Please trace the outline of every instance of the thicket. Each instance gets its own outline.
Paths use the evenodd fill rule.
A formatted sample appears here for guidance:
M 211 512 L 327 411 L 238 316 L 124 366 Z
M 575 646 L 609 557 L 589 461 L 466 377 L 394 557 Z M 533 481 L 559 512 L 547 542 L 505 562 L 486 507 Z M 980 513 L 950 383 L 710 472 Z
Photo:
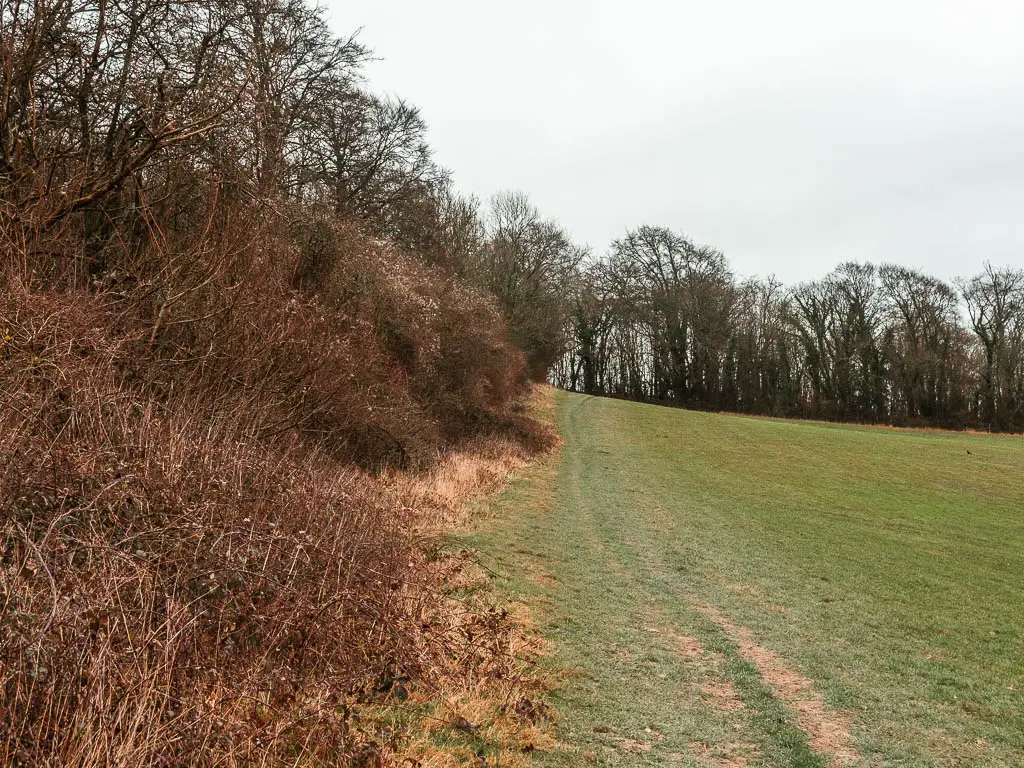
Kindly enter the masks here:
M 664 228 L 644 226 L 615 242 L 606 257 L 587 261 L 573 279 L 566 351 L 552 371 L 553 381 L 568 389 L 701 408 L 789 417 L 1024 432 L 1024 270 L 987 266 L 982 274 L 950 284 L 913 269 L 892 264 L 844 263 L 824 278 L 788 289 L 773 278 L 737 280 L 722 253 Z
M 2 0 L 0 18 L 0 763 L 29 765 L 185 765 L 378 763 L 392 746 L 360 718 L 359 706 L 388 694 L 396 681 L 425 681 L 437 668 L 481 663 L 503 630 L 494 616 L 474 623 L 457 653 L 431 620 L 444 603 L 417 536 L 419 509 L 380 477 L 382 466 L 424 471 L 455 445 L 496 435 L 528 452 L 550 446 L 551 435 L 523 415 L 516 401 L 556 353 L 561 320 L 525 310 L 551 296 L 552 265 L 570 258 L 571 245 L 522 198 L 514 233 L 504 234 L 500 199 L 490 215 L 453 193 L 446 173 L 433 162 L 417 109 L 372 94 L 360 73 L 368 52 L 357 40 L 333 37 L 318 11 L 297 0 Z M 519 267 L 541 230 L 549 237 L 543 257 Z

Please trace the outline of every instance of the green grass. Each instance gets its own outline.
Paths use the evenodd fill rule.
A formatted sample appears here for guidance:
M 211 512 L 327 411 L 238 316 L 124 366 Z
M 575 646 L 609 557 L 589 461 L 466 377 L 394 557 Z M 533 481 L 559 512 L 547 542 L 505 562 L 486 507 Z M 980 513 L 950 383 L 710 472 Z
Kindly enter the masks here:
M 553 698 L 564 750 L 537 756 L 544 765 L 712 764 L 711 759 L 747 754 L 751 765 L 825 766 L 828 757 L 813 752 L 789 705 L 776 696 L 728 635 L 695 606 L 709 604 L 755 634 L 756 641 L 811 681 L 829 708 L 850 713 L 855 744 L 864 765 L 1024 765 L 1024 442 L 1021 438 L 877 429 L 699 413 L 558 393 L 556 418 L 566 442 L 556 462 L 530 470 L 484 513 L 468 540 L 511 593 L 531 604 L 554 648 L 552 667 L 567 671 Z M 731 682 L 745 707 L 732 713 L 716 709 L 698 687 L 710 677 Z M 707 652 L 699 659 L 678 653 L 672 634 L 696 638 Z M 536 578 L 543 569 L 556 578 Z

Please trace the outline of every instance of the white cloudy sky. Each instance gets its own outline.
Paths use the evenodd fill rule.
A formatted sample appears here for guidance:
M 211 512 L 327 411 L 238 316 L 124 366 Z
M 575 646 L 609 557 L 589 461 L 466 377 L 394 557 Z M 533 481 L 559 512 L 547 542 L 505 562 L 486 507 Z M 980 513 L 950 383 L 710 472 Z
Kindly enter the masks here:
M 546 0 L 333 0 L 326 5 L 332 26 L 341 35 L 362 26 L 361 40 L 381 58 L 367 69 L 373 88 L 407 98 L 422 108 L 438 160 L 453 171 L 458 188 L 485 198 L 498 189 L 521 189 L 583 242 L 600 251 L 631 227 L 645 223 L 668 226 L 724 250 L 738 274 L 776 274 L 787 282 L 818 277 L 843 260 L 897 261 L 946 278 L 975 273 L 986 259 L 1000 265 L 1024 266 L 1024 3 L 1019 0 L 861 0 L 847 3 L 824 0 Z

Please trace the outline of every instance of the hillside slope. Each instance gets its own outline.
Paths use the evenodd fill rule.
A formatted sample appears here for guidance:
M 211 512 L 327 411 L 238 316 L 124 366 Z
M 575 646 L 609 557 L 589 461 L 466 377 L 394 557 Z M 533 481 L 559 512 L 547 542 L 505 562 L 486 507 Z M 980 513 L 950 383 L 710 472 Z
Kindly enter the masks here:
M 532 471 L 495 505 L 470 539 L 509 588 L 531 605 L 554 649 L 555 670 L 570 670 L 554 699 L 567 749 L 544 754 L 542 764 L 817 765 L 1014 765 L 1024 750 L 1021 733 L 1024 572 L 1024 442 L 1017 438 L 851 427 L 698 413 L 560 393 L 557 419 L 566 440 L 559 460 Z

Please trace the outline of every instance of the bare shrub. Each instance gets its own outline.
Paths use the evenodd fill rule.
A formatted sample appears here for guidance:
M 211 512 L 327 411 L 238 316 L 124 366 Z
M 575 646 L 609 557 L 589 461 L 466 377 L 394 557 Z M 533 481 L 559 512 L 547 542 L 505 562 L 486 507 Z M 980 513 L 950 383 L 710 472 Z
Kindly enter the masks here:
M 0 318 L 7 331 L 3 365 L 4 404 L 0 424 L 5 462 L 2 488 L 3 594 L 1 755 L 33 764 L 153 764 L 203 752 L 233 759 L 272 757 L 305 742 L 331 760 L 360 743 L 344 722 L 345 704 L 411 643 L 400 593 L 409 563 L 406 509 L 388 501 L 375 480 L 291 433 L 266 442 L 246 415 L 247 397 L 221 398 L 213 414 L 194 390 L 154 403 L 125 360 L 139 345 L 130 335 L 111 338 L 102 323 L 111 310 L 102 296 L 57 296 L 14 290 L 5 293 Z
M 412 503 L 379 474 L 386 467 L 425 471 L 466 440 L 531 431 L 513 404 L 524 390 L 523 363 L 492 300 L 436 267 L 449 249 L 439 200 L 446 178 L 423 141 L 424 125 L 414 107 L 375 99 L 363 90 L 358 68 L 368 52 L 352 38 L 334 39 L 320 11 L 299 0 L 164 3 L 0 2 L 0 389 L 0 763 L 34 765 L 293 765 L 297 761 L 374 765 L 393 752 L 396 736 L 364 714 L 380 697 L 381 681 L 399 674 L 426 683 L 452 662 L 422 617 L 444 611 L 439 571 L 428 566 L 418 534 L 427 501 Z M 483 657 L 462 654 L 468 671 Z

